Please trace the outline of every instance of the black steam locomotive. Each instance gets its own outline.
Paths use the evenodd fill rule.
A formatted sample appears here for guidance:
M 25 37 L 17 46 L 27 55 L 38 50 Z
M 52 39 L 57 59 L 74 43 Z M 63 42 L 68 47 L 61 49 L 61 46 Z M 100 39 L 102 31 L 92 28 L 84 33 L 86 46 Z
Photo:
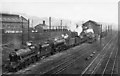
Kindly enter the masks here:
M 16 51 L 10 53 L 9 56 L 9 63 L 4 67 L 10 72 L 15 72 L 19 70 L 28 66 L 29 65 L 38 61 L 43 57 L 49 56 L 55 54 L 57 52 L 62 52 L 60 51 L 65 50 L 73 46 L 79 45 L 80 44 L 84 42 L 85 41 L 78 36 L 75 37 L 71 38 L 69 38 L 69 37 L 65 39 L 64 38 L 55 40 L 49 40 L 43 43 L 36 44 L 28 43 L 30 44 L 26 47 L 18 50 L 14 50 Z
M 90 20 L 88 21 L 83 24 L 82 25 L 83 30 L 81 34 L 81 35 L 85 40 L 86 38 L 86 42 L 91 43 L 95 42 L 97 40 L 101 33 L 101 28 L 100 24 L 99 24 L 94 21 Z
M 96 38 L 97 34 L 99 34 L 99 30 L 97 29 L 99 29 L 99 25 L 96 24 L 96 23 L 89 21 L 89 22 L 84 24 L 83 27 L 84 30 L 82 32 L 80 36 L 77 36 L 75 32 L 75 35 L 74 33 L 71 34 L 74 34 L 74 35 L 70 37 L 57 39 L 51 40 L 47 40 L 46 42 L 37 44 L 28 43 L 28 46 L 24 48 L 17 50 L 16 50 L 13 52 L 9 54 L 9 62 L 5 67 L 9 72 L 11 72 L 9 71 L 15 72 L 21 69 L 26 67 L 31 64 L 36 62 L 37 61 L 38 61 L 43 57 L 49 56 L 55 54 L 57 52 L 62 52 L 60 51 L 68 49 L 72 47 L 88 41 L 91 42 L 93 42 Z M 94 33 L 88 32 L 86 34 L 85 30 L 88 30 L 91 26 L 91 24 L 94 25 L 94 30 L 93 28 Z M 87 29 L 84 29 L 84 27 L 87 27 Z M 95 32 L 97 32 L 98 30 L 98 33 Z

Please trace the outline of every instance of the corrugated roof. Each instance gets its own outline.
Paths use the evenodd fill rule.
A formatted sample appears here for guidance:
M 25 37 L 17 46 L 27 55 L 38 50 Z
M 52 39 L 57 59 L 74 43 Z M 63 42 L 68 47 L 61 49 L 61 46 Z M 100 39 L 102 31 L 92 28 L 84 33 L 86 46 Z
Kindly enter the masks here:
M 0 13 L 0 15 L 5 16 L 14 16 L 18 17 L 20 16 L 16 14 L 4 13 Z
M 28 20 L 23 17 L 18 16 L 20 15 L 9 14 L 0 14 L 1 15 L 0 20 L 2 22 L 28 22 L 26 21 Z

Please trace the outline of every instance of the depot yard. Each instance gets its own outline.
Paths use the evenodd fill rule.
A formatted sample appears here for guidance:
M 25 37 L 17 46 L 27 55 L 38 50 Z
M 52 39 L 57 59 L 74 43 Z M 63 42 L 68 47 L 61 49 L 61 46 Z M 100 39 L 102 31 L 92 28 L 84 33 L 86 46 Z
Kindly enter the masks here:
M 33 74 L 31 75 L 37 74 L 38 76 L 40 75 L 53 74 L 91 74 L 101 74 L 103 75 L 108 74 L 112 75 L 120 73 L 118 70 L 118 66 L 119 60 L 119 53 L 117 41 L 118 41 L 118 37 L 117 32 L 112 30 L 110 27 L 104 31 L 102 31 L 102 25 L 94 21 L 90 20 L 82 24 L 82 31 L 78 37 L 78 32 L 74 32 L 67 30 L 69 29 L 51 29 L 50 27 L 47 31 L 37 32 L 32 32 L 32 31 L 37 29 L 32 29 L 30 33 L 29 31 L 24 31 L 28 33 L 23 33 L 23 28 L 22 29 L 22 33 L 16 34 L 18 33 L 5 33 L 2 35 L 3 40 L 3 44 L 1 45 L 0 54 L 2 61 L 1 66 L 3 74 L 12 74 L 10 75 L 16 74 L 22 76 L 23 74 L 27 76 L 28 75 Z M 32 41 L 31 45 L 25 46 L 25 45 L 27 41 Z M 46 26 L 45 22 L 44 20 L 42 25 Z M 50 16 L 49 21 L 51 23 L 51 18 Z M 23 21 L 22 22 L 21 21 L 23 27 Z M 65 39 L 65 34 L 67 34 Z M 15 50 L 15 49 L 19 49 L 20 50 Z M 37 30 L 41 31 L 40 29 Z M 13 52 L 14 50 L 14 53 L 10 53 Z M 30 28 L 26 29 L 29 30 L 29 29 Z M 50 25 L 51 28 L 51 24 Z
M 108 61 L 109 57 L 111 57 L 115 60 L 118 57 L 115 57 L 117 52 L 117 50 L 115 49 L 114 51 L 110 49 L 114 48 L 117 48 L 117 37 L 114 37 L 112 40 L 110 35 L 108 36 L 101 41 L 103 41 L 102 44 L 102 48 L 101 47 L 99 43 L 100 43 L 99 41 L 95 42 L 96 43 L 90 44 L 84 43 L 75 47 L 71 48 L 67 50 L 56 54 L 52 56 L 46 58 L 36 63 L 31 65 L 28 67 L 17 72 L 15 73 L 22 76 L 23 74 L 26 75 L 26 76 L 31 74 L 34 75 L 34 74 L 39 76 L 39 75 L 43 74 L 47 75 L 45 74 L 83 74 L 81 73 L 86 74 L 102 74 L 97 72 L 99 72 L 99 70 L 103 70 L 105 69 L 106 71 L 105 66 L 106 64 L 107 66 L 107 62 L 105 61 Z M 112 70 L 114 71 L 113 74 L 117 74 L 116 73 L 118 70 L 117 63 L 118 62 L 114 61 L 116 63 L 114 63 L 116 68 Z M 98 63 L 101 63 L 101 66 L 104 66 L 103 68 L 101 67 L 100 66 Z M 105 49 L 102 52 L 101 49 Z M 111 53 L 112 56 L 110 56 L 110 53 Z M 108 52 L 109 51 L 110 51 L 112 52 Z M 96 59 L 97 57 L 97 61 Z M 111 65 L 113 65 L 112 63 Z M 110 70 L 109 68 L 108 70 Z M 86 59 L 87 58 L 89 59 Z M 102 62 L 99 62 L 100 61 Z
M 92 44 L 84 43 L 75 47 L 69 49 L 65 51 L 63 51 L 52 56 L 46 58 L 34 64 L 32 64 L 28 67 L 17 72 L 17 74 L 23 74 L 27 75 L 32 74 L 39 74 L 37 75 L 42 74 L 79 74 L 83 73 L 88 74 L 92 74 L 88 71 L 91 69 L 91 71 L 92 71 L 96 68 L 92 66 L 94 66 L 98 64 L 95 63 L 100 63 L 97 61 L 93 63 L 91 62 L 101 53 L 101 49 L 103 49 L 106 45 L 108 46 L 104 49 L 110 48 L 109 49 L 111 52 L 108 53 L 106 51 L 106 55 L 102 60 L 102 62 L 100 62 L 102 64 L 103 68 L 99 66 L 97 66 L 97 68 L 97 70 L 93 72 L 91 73 L 99 74 L 102 74 L 97 72 L 99 72 L 98 70 L 106 69 L 105 68 L 105 66 L 108 60 L 105 59 L 109 59 L 110 55 L 110 53 L 112 53 L 112 56 L 116 61 L 117 59 L 115 58 L 118 58 L 118 61 L 119 63 L 119 51 L 118 53 L 118 57 L 117 57 L 115 57 L 117 52 L 117 50 L 115 49 L 113 52 L 114 52 L 113 54 L 111 48 L 112 49 L 113 48 L 117 48 L 117 40 L 116 38 L 115 40 L 116 36 L 110 43 L 111 37 L 112 39 L 111 34 L 106 37 L 102 39 L 102 46 L 101 48 L 100 41 L 98 41 Z M 114 60 L 115 64 L 114 62 L 115 72 L 114 72 L 116 75 L 117 71 L 117 62 L 115 61 Z M 4 47 L 2 48 L 8 49 L 3 52 L 4 53 L 8 54 L 11 51 L 8 48 Z M 93 64 L 89 67 L 89 69 L 85 70 L 91 63 Z M 6 46 L 8 47 L 12 46 L 11 44 L 10 46 Z M 101 58 L 97 58 L 100 59 L 101 61 Z M 6 56 L 5 60 L 7 58 Z

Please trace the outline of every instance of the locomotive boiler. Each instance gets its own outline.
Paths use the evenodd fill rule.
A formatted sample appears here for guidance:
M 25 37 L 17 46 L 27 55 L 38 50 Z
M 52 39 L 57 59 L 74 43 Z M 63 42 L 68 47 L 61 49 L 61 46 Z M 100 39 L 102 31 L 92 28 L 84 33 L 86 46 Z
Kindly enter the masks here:
M 30 65 L 30 64 L 34 63 L 39 60 L 41 60 L 41 58 L 49 56 L 54 54 L 58 52 L 60 52 L 64 50 L 68 49 L 74 46 L 78 45 L 82 42 L 84 41 L 80 40 L 80 39 L 79 35 L 77 38 L 77 36 L 73 38 L 70 38 L 70 37 L 63 39 L 65 38 L 55 39 L 53 40 L 49 40 L 43 43 L 35 44 L 30 44 L 29 42 L 29 46 L 25 48 L 21 49 L 18 50 L 10 53 L 9 56 L 9 62 L 5 68 L 9 71 L 15 72 Z
M 65 43 L 65 39 L 58 39 L 60 40 L 52 41 L 45 41 L 47 42 L 31 45 L 30 42 L 28 47 L 17 50 L 14 51 L 9 54 L 9 63 L 6 64 L 5 67 L 8 71 L 13 72 L 15 72 L 30 65 L 31 64 L 41 59 L 41 58 L 49 56 L 56 53 L 56 52 L 60 52 L 60 51 L 65 49 L 66 48 Z

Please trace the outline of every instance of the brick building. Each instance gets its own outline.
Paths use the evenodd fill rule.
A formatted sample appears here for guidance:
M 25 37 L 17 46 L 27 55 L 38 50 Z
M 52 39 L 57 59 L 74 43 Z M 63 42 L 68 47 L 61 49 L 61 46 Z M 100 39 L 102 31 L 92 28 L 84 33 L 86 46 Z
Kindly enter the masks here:
M 0 23 L 2 31 L 2 44 L 10 43 L 14 45 L 13 46 L 12 48 L 20 48 L 21 44 L 26 43 L 24 42 L 28 41 L 28 36 L 29 38 L 28 32 L 28 28 L 29 22 L 28 24 L 29 21 L 25 18 L 24 17 L 19 15 L 13 14 L 0 13 Z
M 43 21 L 43 24 L 39 24 L 35 26 L 35 30 L 39 31 L 37 32 L 42 32 L 46 29 L 49 29 L 48 25 L 45 24 L 45 21 Z
M 101 30 L 100 24 L 97 23 L 97 22 L 90 20 L 88 21 L 83 24 L 82 25 L 83 30 L 89 29 L 93 29 L 94 33 L 95 33 L 99 34 Z
M 36 25 L 35 28 L 38 32 L 42 32 L 48 30 L 49 30 L 53 31 L 51 30 L 56 31 L 59 30 L 57 31 L 62 30 L 67 30 L 67 26 L 61 26 L 55 25 L 57 26 L 52 26 L 46 25 L 45 21 L 42 22 L 44 23 Z
M 0 13 L 1 18 L 0 16 L 0 22 L 2 25 L 2 29 L 4 29 L 4 33 L 22 33 L 22 31 L 27 32 L 28 28 L 28 20 L 25 18 L 19 15 L 13 14 Z M 22 30 L 22 28 L 23 28 L 23 29 Z

